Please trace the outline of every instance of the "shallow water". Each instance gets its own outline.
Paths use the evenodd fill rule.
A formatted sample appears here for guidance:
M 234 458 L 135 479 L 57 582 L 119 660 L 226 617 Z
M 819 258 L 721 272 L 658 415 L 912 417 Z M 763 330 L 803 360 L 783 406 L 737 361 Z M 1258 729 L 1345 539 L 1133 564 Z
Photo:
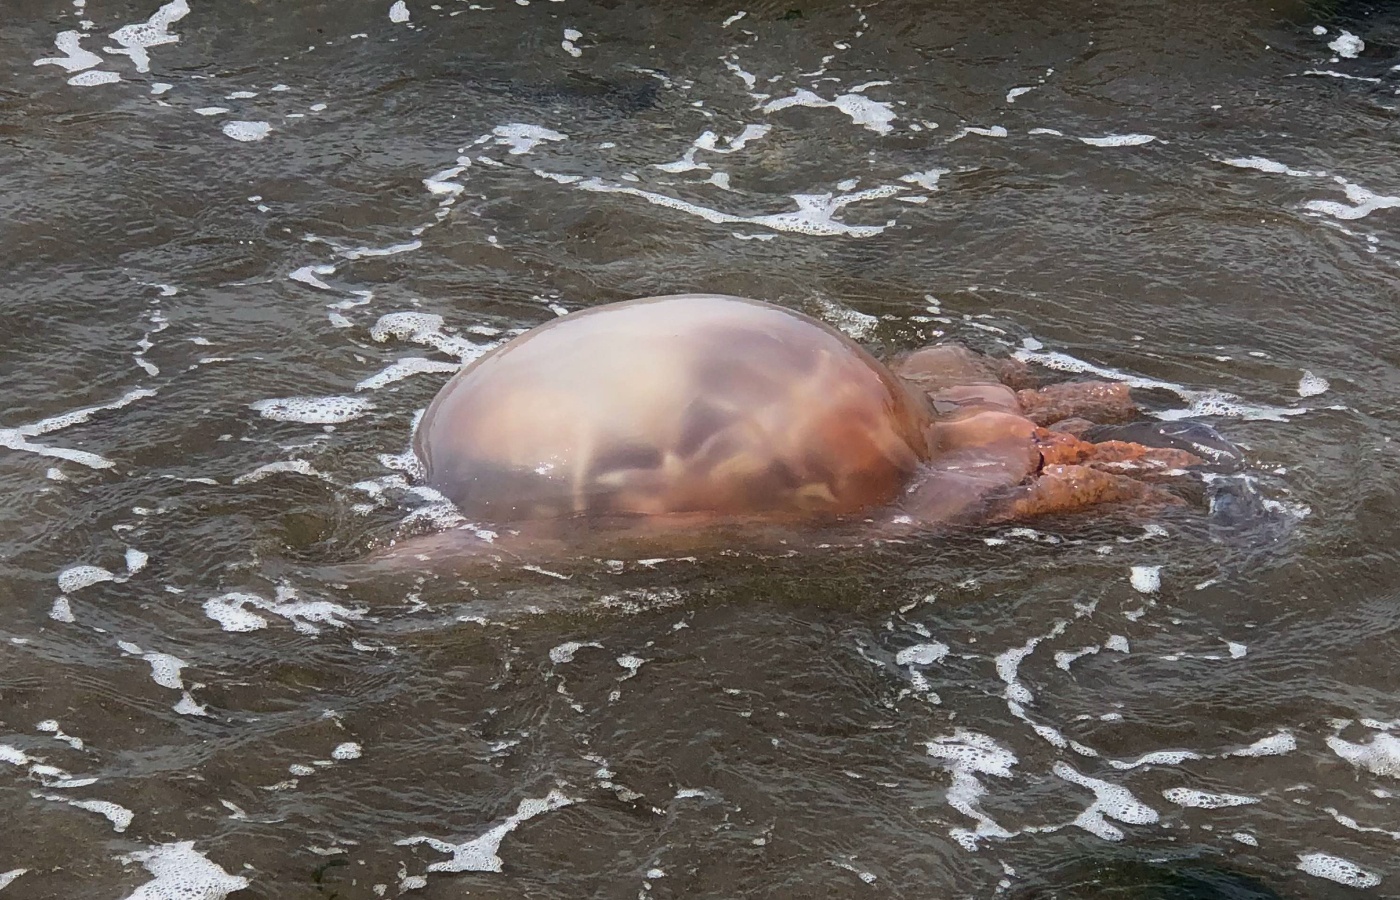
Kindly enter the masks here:
M 0 90 L 4 334 L 0 334 L 0 604 L 0 880 L 6 898 L 249 897 L 849 897 L 1115 896 L 1188 861 L 1292 898 L 1395 894 L 1400 762 L 1396 427 L 1400 158 L 1396 154 L 1400 17 L 1359 4 L 1077 2 L 672 4 L 628 2 L 189 2 L 9 0 L 0 53 L 11 68 Z M 454 578 L 346 577 L 335 567 L 448 513 L 411 489 L 402 460 L 414 418 L 459 362 L 554 315 L 623 298 L 686 289 L 758 296 L 821 316 L 884 352 L 951 337 L 987 351 L 1162 383 L 1141 396 L 1156 413 L 1197 412 L 1247 447 L 1268 493 L 1297 524 L 1277 543 L 1223 542 L 1193 514 L 1145 524 L 1089 515 L 908 543 L 770 556 L 732 551 L 644 563 L 499 566 Z M 92 59 L 53 46 L 69 30 Z

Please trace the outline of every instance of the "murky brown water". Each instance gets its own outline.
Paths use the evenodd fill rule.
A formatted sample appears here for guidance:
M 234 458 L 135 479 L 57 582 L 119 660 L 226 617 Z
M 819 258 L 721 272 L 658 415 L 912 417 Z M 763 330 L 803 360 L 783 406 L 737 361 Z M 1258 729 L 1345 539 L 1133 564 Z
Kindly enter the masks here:
M 5 898 L 99 898 L 250 897 L 1327 897 L 1400 892 L 1400 670 L 1394 397 L 1400 392 L 1400 155 L 1396 155 L 1400 16 L 1384 8 L 1231 2 L 884 3 L 386 2 L 153 2 L 9 0 L 0 40 L 0 248 L 0 401 L 0 880 Z M 483 569 L 454 578 L 340 577 L 337 566 L 442 513 L 398 469 L 414 419 L 459 361 L 560 311 L 681 289 L 757 296 L 823 316 L 886 351 L 946 336 L 998 353 L 1052 354 L 1171 385 L 1143 395 L 1157 412 L 1193 408 L 1248 448 L 1269 494 L 1300 519 L 1288 539 L 1264 547 L 1221 542 L 1192 515 L 1136 524 L 1090 516 L 908 543 L 770 558 L 738 551 L 664 562 Z M 68 30 L 86 33 L 72 54 L 53 47 Z

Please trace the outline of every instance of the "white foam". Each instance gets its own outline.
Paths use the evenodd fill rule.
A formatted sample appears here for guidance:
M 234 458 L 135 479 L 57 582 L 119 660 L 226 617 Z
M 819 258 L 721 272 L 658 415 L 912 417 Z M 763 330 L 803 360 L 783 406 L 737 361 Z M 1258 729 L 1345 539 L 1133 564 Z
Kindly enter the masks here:
M 797 89 L 792 96 L 769 101 L 762 108 L 763 112 L 770 113 L 796 106 L 815 108 L 834 108 L 848 116 L 854 123 L 879 134 L 889 134 L 893 129 L 891 123 L 897 118 L 891 103 L 875 101 L 855 92 L 838 95 L 829 101 L 808 89 Z
M 160 686 L 177 690 L 183 690 L 183 682 L 181 676 L 181 671 L 187 664 L 184 660 L 170 654 L 153 652 L 143 653 L 143 657 L 150 665 L 152 670 L 151 675 L 153 681 Z
M 207 117 L 217 116 L 230 112 L 229 108 L 220 106 L 209 106 L 207 107 L 200 107 L 193 110 L 197 115 Z
M 0 448 L 33 453 L 37 455 L 67 460 L 96 469 L 110 468 L 114 466 L 113 462 L 93 453 L 32 443 L 29 438 L 54 432 L 89 421 L 95 414 L 101 411 L 120 409 L 137 401 L 155 395 L 156 391 L 148 389 L 136 389 L 109 403 L 78 409 L 14 428 L 0 428 Z
M 401 24 L 409 22 L 411 18 L 411 14 L 404 0 L 396 0 L 391 6 L 388 14 L 390 21 L 396 24 Z
M 112 802 L 96 800 L 78 800 L 55 794 L 38 794 L 44 799 L 57 802 L 61 802 L 83 810 L 96 813 L 107 818 L 112 825 L 114 831 L 118 833 L 125 832 L 135 817 L 132 811 Z
M 331 755 L 334 760 L 341 761 L 345 761 L 357 759 L 362 756 L 362 748 L 358 743 L 352 742 L 343 742 L 335 747 L 332 751 Z
M 141 863 L 154 878 L 127 896 L 126 900 L 224 900 L 229 893 L 242 890 L 250 885 L 246 878 L 230 875 L 221 867 L 194 849 L 194 841 L 158 845 L 119 858 L 124 864 Z
M 1166 421 L 1205 416 L 1235 417 L 1245 420 L 1285 421 L 1290 417 L 1304 414 L 1310 411 L 1307 407 L 1277 407 L 1248 403 L 1227 392 L 1210 390 L 1206 391 L 1192 390 L 1175 383 L 1130 375 L 1117 370 L 1097 365 L 1060 351 L 1040 351 L 1023 347 L 1013 352 L 1013 357 L 1024 362 L 1032 362 L 1054 370 L 1093 375 L 1141 389 L 1170 391 L 1188 402 L 1188 406 L 1183 409 L 1155 411 L 1150 414 L 1157 418 Z
M 443 331 L 444 321 L 440 315 L 418 312 L 396 312 L 382 315 L 370 329 L 370 338 L 377 342 L 385 342 L 392 337 L 432 348 L 455 358 L 463 365 L 485 353 L 494 344 L 480 345 L 465 339 L 448 334 Z
M 309 635 L 320 634 L 320 626 L 345 627 L 352 621 L 363 618 L 364 612 L 327 601 L 297 601 L 295 590 L 279 586 L 277 600 L 270 600 L 255 594 L 243 592 L 231 592 L 211 598 L 204 603 L 203 608 L 208 617 L 218 622 L 223 630 L 230 632 L 247 632 L 265 628 L 269 621 L 256 610 L 281 617 L 289 621 L 297 632 Z
M 68 79 L 68 83 L 76 87 L 96 87 L 103 84 L 115 84 L 123 78 L 115 72 L 105 72 L 99 69 L 92 69 L 86 72 L 81 72 Z
M 1300 397 L 1310 397 L 1319 395 L 1326 392 L 1330 387 L 1328 380 L 1315 374 L 1309 370 L 1304 370 L 1298 384 L 1297 390 Z
M 364 398 L 349 396 L 327 396 L 323 397 L 297 397 L 268 399 L 255 402 L 249 406 L 268 419 L 309 424 L 336 424 L 350 421 L 364 416 L 375 406 Z
M 1009 103 L 1014 103 L 1018 97 L 1022 96 L 1035 88 L 1033 87 L 1014 87 L 1007 92 L 1005 100 Z
M 959 140 L 969 135 L 974 135 L 986 137 L 1005 138 L 1010 134 L 1004 126 L 981 127 L 977 126 L 968 126 L 962 128 L 948 139 L 949 143 Z
M 261 481 L 273 475 L 286 473 L 311 476 L 329 480 L 329 477 L 314 469 L 309 461 L 301 459 L 277 461 L 263 465 L 247 473 L 237 476 L 233 480 L 233 484 L 239 485 Z
M 910 173 L 899 178 L 901 182 L 914 184 L 931 192 L 937 190 L 940 178 L 944 175 L 951 174 L 951 169 L 933 168 L 924 171 Z
M 1234 167 L 1252 169 L 1271 174 L 1282 174 L 1294 177 L 1317 177 L 1326 175 L 1326 171 L 1314 171 L 1294 169 L 1282 163 L 1261 156 L 1251 156 L 1238 158 L 1220 159 L 1221 163 Z
M 726 28 L 742 19 L 747 15 L 747 11 L 739 11 L 726 18 L 722 23 L 722 27 Z
M 56 48 L 64 53 L 64 57 L 46 57 L 34 61 L 33 66 L 53 65 L 58 66 L 70 73 L 79 72 L 93 67 L 102 63 L 102 57 L 83 48 L 80 43 L 84 35 L 76 31 L 64 31 L 56 35 L 54 43 Z
M 422 241 L 417 239 L 393 244 L 382 247 L 371 247 L 365 246 L 346 249 L 337 249 L 337 255 L 350 260 L 357 260 L 363 258 L 381 257 L 395 255 L 416 250 L 422 248 Z
M 1144 134 L 1113 134 L 1097 137 L 1079 137 L 1080 142 L 1097 147 L 1116 147 L 1145 145 L 1156 140 L 1155 136 Z
M 1328 47 L 1340 57 L 1349 59 L 1357 57 L 1365 48 L 1365 44 L 1362 39 L 1348 31 L 1343 29 L 1338 37 L 1328 43 Z
M 144 569 L 149 560 L 149 554 L 135 548 L 128 548 L 125 552 L 125 562 L 128 575 L 133 575 Z
M 76 620 L 71 608 L 71 603 L 69 598 L 65 595 L 61 595 L 54 600 L 50 610 L 49 615 L 52 620 L 64 623 L 74 623 Z
M 602 645 L 597 643 L 591 642 L 584 643 L 571 641 L 556 646 L 549 651 L 549 657 L 552 663 L 558 665 L 572 662 L 577 651 L 585 647 L 597 648 L 601 649 Z
M 1363 218 L 1378 210 L 1400 207 L 1400 196 L 1389 196 L 1376 194 L 1368 189 L 1340 178 L 1336 178 L 1337 182 L 1342 185 L 1350 205 L 1335 201 L 1312 200 L 1305 203 L 1304 209 L 1341 220 L 1355 220 Z
M 1094 791 L 1096 800 L 1076 818 L 1073 824 L 1105 840 L 1120 841 L 1124 836 L 1123 831 L 1107 822 L 1110 818 L 1126 824 L 1155 824 L 1159 819 L 1159 814 L 1153 809 L 1137 800 L 1126 788 L 1083 775 L 1064 762 L 1056 762 L 1051 770 L 1060 778 Z
M 1297 740 L 1290 732 L 1282 731 L 1276 734 L 1259 739 L 1247 747 L 1221 754 L 1225 756 L 1244 757 L 1258 757 L 1280 755 L 1284 755 L 1297 749 Z
M 997 655 L 994 662 L 997 674 L 1006 685 L 1004 696 L 1010 703 L 1019 705 L 1032 702 L 1034 696 L 1029 689 L 1019 682 L 1018 673 L 1019 665 L 1038 645 L 1041 641 L 1060 636 L 1067 624 L 1062 620 L 1056 622 L 1048 634 L 1029 638 L 1024 645 L 1011 648 Z
M 508 154 L 517 155 L 529 153 L 542 143 L 565 141 L 568 135 L 539 126 L 519 123 L 511 123 L 495 127 L 489 137 L 493 137 L 496 144 L 510 147 Z
M 791 195 L 798 208 L 789 212 L 761 215 L 736 215 L 630 186 L 611 184 L 600 179 L 550 173 L 536 170 L 536 175 L 585 191 L 623 194 L 637 197 L 649 203 L 689 214 L 715 224 L 752 224 L 778 231 L 816 236 L 839 236 L 862 237 L 880 234 L 895 223 L 890 220 L 881 225 L 851 225 L 837 219 L 836 215 L 847 206 L 862 201 L 892 197 L 903 191 L 903 187 L 887 185 L 839 195 L 828 193 Z
M 1378 77 L 1359 76 L 1347 73 L 1340 72 L 1333 70 L 1326 70 L 1310 69 L 1300 73 L 1306 76 L 1322 76 L 1348 80 L 1353 80 L 1368 83 L 1379 83 L 1383 80 Z
M 1207 792 L 1181 787 L 1164 790 L 1162 794 L 1165 799 L 1182 807 L 1195 808 L 1214 809 L 1255 804 L 1261 802 L 1258 798 L 1242 795 Z
M 563 35 L 564 39 L 561 43 L 561 47 L 572 56 L 576 58 L 581 57 L 582 51 L 574 43 L 582 38 L 582 33 L 572 28 L 565 28 Z
M 159 8 L 146 22 L 123 26 L 109 35 L 121 48 L 105 48 L 108 53 L 126 55 L 130 57 L 137 71 L 144 73 L 150 71 L 150 59 L 147 50 L 151 47 L 178 42 L 181 37 L 168 31 L 170 25 L 184 18 L 191 11 L 186 0 L 173 0 Z
M 271 125 L 265 121 L 228 121 L 222 127 L 222 133 L 236 141 L 245 142 L 254 142 L 263 140 L 271 131 Z
M 36 730 L 50 734 L 57 740 L 63 741 L 76 750 L 82 750 L 85 742 L 80 738 L 65 734 L 61 729 L 57 720 L 43 720 L 35 725 Z
M 460 367 L 460 363 L 435 360 L 419 357 L 405 357 L 396 361 L 377 373 L 362 380 L 356 384 L 356 391 L 375 390 L 417 374 L 432 373 L 455 373 Z
M 78 565 L 62 570 L 57 577 L 57 583 L 60 590 L 65 594 L 70 594 L 97 583 L 121 580 L 114 573 L 102 567 L 90 565 Z
M 1368 888 L 1377 886 L 1382 880 L 1379 875 L 1368 871 L 1344 858 L 1321 852 L 1299 854 L 1297 868 L 1305 873 L 1351 887 Z
M 0 889 L 7 887 L 22 875 L 29 871 L 23 867 L 0 873 Z
M 1197 760 L 1205 758 L 1202 754 L 1188 750 L 1164 750 L 1150 752 L 1130 761 L 1108 760 L 1109 764 L 1116 769 L 1126 770 L 1148 765 L 1177 765 L 1188 760 Z
M 951 776 L 951 782 L 946 793 L 946 800 L 950 806 L 977 823 L 974 830 L 959 828 L 952 829 L 949 834 L 969 851 L 974 851 L 979 840 L 986 838 L 1010 838 L 1015 834 L 1001 826 L 981 809 L 980 800 L 987 791 L 977 775 L 1010 778 L 1018 757 L 986 735 L 958 727 L 953 735 L 938 738 L 925 744 L 928 754 L 943 761 Z
M 941 662 L 947 655 L 950 649 L 948 645 L 935 641 L 908 646 L 895 654 L 895 665 L 906 666 L 926 666 Z
M 576 802 L 554 788 L 544 799 L 525 799 L 520 802 L 515 813 L 476 839 L 459 844 L 453 844 L 426 836 L 406 838 L 395 842 L 399 847 L 424 843 L 441 852 L 451 854 L 453 859 L 432 863 L 428 867 L 428 872 L 502 872 L 503 862 L 497 853 L 505 836 L 525 821 L 547 812 L 571 805 Z
M 1131 567 L 1130 574 L 1130 582 L 1133 588 L 1141 593 L 1155 593 L 1160 590 L 1162 565 L 1150 566 L 1141 565 Z
M 1330 749 L 1343 759 L 1374 774 L 1393 778 L 1400 777 L 1400 739 L 1386 732 L 1381 732 L 1374 735 L 1367 744 L 1353 743 L 1345 740 L 1338 735 L 1329 736 L 1326 741 Z

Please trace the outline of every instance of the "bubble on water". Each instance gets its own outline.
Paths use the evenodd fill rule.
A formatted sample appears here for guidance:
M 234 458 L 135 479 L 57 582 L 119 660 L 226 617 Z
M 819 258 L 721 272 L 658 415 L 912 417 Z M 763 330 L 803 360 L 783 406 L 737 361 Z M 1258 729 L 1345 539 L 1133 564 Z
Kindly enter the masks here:
M 340 761 L 345 761 L 359 759 L 362 755 L 362 748 L 358 743 L 352 742 L 343 742 L 335 747 L 332 751 L 331 755 L 333 759 Z
M 1130 576 L 1130 582 L 1133 588 L 1141 593 L 1155 593 L 1159 591 L 1161 586 L 1161 565 L 1152 566 L 1140 565 L 1131 567 Z
M 391 6 L 388 14 L 390 21 L 396 24 L 401 24 L 409 22 L 411 18 L 411 14 L 404 0 L 397 0 Z
M 1365 44 L 1362 39 L 1348 31 L 1343 29 L 1338 37 L 1328 43 L 1328 47 L 1340 57 L 1349 59 L 1357 57 L 1365 48 Z
M 1319 395 L 1326 392 L 1330 386 L 1328 380 L 1315 374 L 1308 370 L 1304 370 L 1298 384 L 1297 390 L 1300 397 L 1310 397 Z
M 211 598 L 204 603 L 203 608 L 208 617 L 218 622 L 223 630 L 230 632 L 248 632 L 268 627 L 268 619 L 255 610 L 287 619 L 300 634 L 317 635 L 323 625 L 337 628 L 346 627 L 350 622 L 363 618 L 365 612 L 346 607 L 329 601 L 297 601 L 295 591 L 284 586 L 278 589 L 276 601 L 255 594 L 243 592 L 231 592 Z
M 1012 768 L 1017 762 L 1017 757 L 989 736 L 958 727 L 953 735 L 938 738 L 925 744 L 928 755 L 942 760 L 952 779 L 945 796 L 949 805 L 977 823 L 975 829 L 953 828 L 949 834 L 965 849 L 975 852 L 978 841 L 984 838 L 1010 838 L 1015 834 L 1001 826 L 981 809 L 980 800 L 987 791 L 977 775 L 1010 778 Z
M 101 63 L 102 57 L 83 48 L 80 43 L 84 35 L 76 31 L 64 31 L 56 35 L 54 43 L 56 48 L 64 53 L 64 57 L 46 57 L 34 61 L 33 66 L 56 65 L 71 73 L 89 69 Z
M 78 565 L 62 570 L 57 577 L 57 583 L 60 590 L 65 594 L 70 594 L 97 583 L 122 580 L 112 572 L 102 567 L 90 565 Z
M 65 595 L 61 595 L 54 600 L 50 610 L 49 615 L 52 620 L 64 623 L 74 623 L 76 620 L 71 608 L 71 603 L 69 598 Z
M 1214 809 L 1255 804 L 1261 802 L 1258 798 L 1247 796 L 1222 793 L 1213 793 L 1181 787 L 1164 790 L 1162 796 L 1171 802 L 1183 807 L 1193 808 Z
M 1337 735 L 1329 736 L 1326 740 L 1328 747 L 1341 758 L 1374 774 L 1389 777 L 1400 777 L 1400 739 L 1386 732 L 1381 732 L 1374 735 L 1368 743 L 1364 744 L 1349 742 Z
M 916 185 L 931 192 L 937 190 L 940 179 L 944 175 L 951 174 L 952 169 L 932 168 L 922 171 L 910 173 L 900 177 L 899 181 Z
M 125 552 L 125 562 L 128 575 L 133 575 L 144 569 L 149 560 L 149 554 L 135 548 L 128 548 Z
M 476 839 L 459 844 L 453 844 L 426 836 L 418 836 L 395 841 L 397 846 L 410 846 L 424 843 L 441 852 L 451 854 L 453 859 L 432 863 L 428 867 L 428 872 L 502 872 L 503 862 L 497 853 L 505 836 L 525 821 L 547 812 L 571 805 L 577 802 L 554 788 L 545 798 L 521 800 L 515 813 Z
M 118 833 L 125 832 L 135 817 L 131 810 L 111 802 L 96 800 L 82 800 L 72 799 L 62 795 L 50 794 L 37 794 L 47 800 L 64 803 L 83 810 L 96 813 L 107 818 L 112 825 L 114 831 Z M 138 893 L 134 897 L 143 896 Z
M 982 127 L 978 126 L 965 126 L 948 139 L 949 143 L 959 140 L 969 135 L 998 138 L 1007 138 L 1010 132 L 1003 126 Z
M 1067 781 L 1091 789 L 1095 795 L 1095 802 L 1076 818 L 1073 824 L 1105 840 L 1120 841 L 1124 836 L 1124 832 L 1106 820 L 1111 819 L 1127 824 L 1155 824 L 1159 819 L 1159 814 L 1153 809 L 1140 802 L 1126 788 L 1081 774 L 1065 762 L 1056 762 L 1052 768 L 1053 773 Z
M 70 77 L 67 81 L 69 85 L 81 87 L 88 87 L 114 83 L 122 80 L 118 73 L 101 70 L 89 70 Z
M 152 671 L 151 675 L 152 679 L 157 685 L 176 690 L 183 689 L 183 682 L 181 676 L 181 670 L 188 664 L 178 657 L 164 653 L 151 652 L 143 654 L 143 658 L 150 664 Z
M 1251 156 L 1219 160 L 1224 164 L 1239 168 L 1253 169 L 1272 174 L 1283 174 L 1295 177 L 1311 177 L 1324 176 L 1328 173 L 1321 171 L 1311 171 L 1294 169 L 1282 163 L 1261 156 Z
M 391 338 L 395 338 L 435 349 L 458 360 L 461 365 L 482 355 L 495 344 L 477 344 L 463 338 L 444 333 L 444 317 L 435 314 L 416 312 L 396 312 L 382 315 L 370 329 L 370 337 L 377 342 L 384 342 Z
M 897 119 L 892 103 L 871 100 L 855 90 L 849 93 L 837 95 L 830 101 L 807 89 L 797 89 L 792 96 L 771 100 L 762 107 L 764 112 L 770 113 L 797 106 L 813 108 L 834 108 L 847 115 L 853 122 L 878 134 L 889 134 L 893 129 L 892 122 Z
M 563 34 L 564 38 L 561 43 L 561 47 L 572 56 L 576 58 L 581 57 L 582 51 L 574 43 L 582 38 L 582 33 L 575 29 L 571 28 L 566 28 Z
M 822 313 L 822 317 L 848 335 L 856 339 L 865 339 L 872 336 L 879 321 L 876 317 L 856 311 L 824 297 L 818 297 L 816 302 Z
M 249 887 L 247 878 L 232 875 L 194 849 L 194 840 L 159 845 L 118 858 L 125 864 L 140 863 L 155 879 L 136 888 L 125 900 L 224 900 L 228 894 Z
M 947 645 L 936 641 L 924 643 L 915 644 L 898 651 L 895 656 L 895 664 L 902 666 L 918 665 L 923 666 L 935 664 L 945 659 L 950 649 Z
M 1400 207 L 1400 196 L 1380 195 L 1360 185 L 1338 178 L 1335 180 L 1342 185 L 1350 205 L 1336 201 L 1314 200 L 1306 202 L 1303 206 L 1309 211 L 1346 221 L 1361 219 L 1378 210 Z
M 577 651 L 586 647 L 601 648 L 602 644 L 591 642 L 584 643 L 571 641 L 556 646 L 549 651 L 549 657 L 552 663 L 558 665 L 572 662 Z
M 536 170 L 535 175 L 579 189 L 592 192 L 622 194 L 637 197 L 655 205 L 692 215 L 714 224 L 752 224 L 776 231 L 815 236 L 837 236 L 862 237 L 878 235 L 896 223 L 891 219 L 880 225 L 850 225 L 835 218 L 846 206 L 863 201 L 894 197 L 906 189 L 897 185 L 884 185 L 844 194 L 795 194 L 790 196 L 798 208 L 789 212 L 754 215 L 736 215 L 657 193 L 624 185 L 612 184 L 596 177 L 588 178 Z
M 126 25 L 111 33 L 111 37 L 122 49 L 108 49 L 107 52 L 129 56 L 138 72 L 150 72 L 148 48 L 178 42 L 181 37 L 168 31 L 170 25 L 184 18 L 191 11 L 186 0 L 173 0 L 160 7 L 145 23 Z
M 233 479 L 233 484 L 238 485 L 257 482 L 277 474 L 296 474 L 310 476 L 330 480 L 328 476 L 315 469 L 308 461 L 300 459 L 278 461 L 266 464 L 244 474 L 237 476 Z
M 1368 888 L 1377 886 L 1382 880 L 1379 875 L 1368 871 L 1344 858 L 1321 852 L 1299 854 L 1297 868 L 1305 873 L 1351 887 Z
M 366 399 L 349 396 L 326 396 L 322 397 L 298 397 L 267 399 L 249 405 L 267 419 L 308 424 L 334 424 L 347 422 L 361 417 L 376 407 Z
M 627 674 L 620 680 L 627 680 L 637 675 L 641 666 L 647 661 L 645 659 L 632 655 L 627 655 L 616 658 L 616 661 L 618 665 L 627 670 Z
M 565 141 L 568 135 L 544 127 L 528 124 L 510 123 L 495 127 L 489 137 L 494 139 L 495 144 L 510 147 L 508 153 L 512 155 L 522 155 L 530 152 L 542 143 Z
M 228 121 L 222 127 L 222 133 L 236 141 L 245 142 L 261 141 L 271 132 L 271 125 L 265 121 Z
M 396 361 L 377 373 L 362 380 L 356 384 L 356 390 L 375 390 L 417 374 L 432 373 L 454 373 L 461 367 L 460 363 L 435 360 L 419 357 L 405 357 Z
M 1188 760 L 1197 760 L 1205 758 L 1202 754 L 1189 750 L 1162 750 L 1149 752 L 1131 761 L 1108 760 L 1109 765 L 1117 769 L 1126 770 L 1143 766 L 1176 765 Z
M 1081 142 L 1091 146 L 1103 147 L 1140 146 L 1155 141 L 1156 136 L 1145 134 L 1112 134 L 1098 137 L 1079 137 Z
M 1259 842 L 1254 836 L 1244 832 L 1236 832 L 1231 834 L 1232 839 L 1242 844 L 1253 847 L 1259 846 Z
M 1262 738 L 1244 748 L 1224 753 L 1223 756 L 1246 757 L 1259 757 L 1279 755 L 1284 755 L 1297 749 L 1297 740 L 1290 732 L 1282 731 L 1278 733 Z

